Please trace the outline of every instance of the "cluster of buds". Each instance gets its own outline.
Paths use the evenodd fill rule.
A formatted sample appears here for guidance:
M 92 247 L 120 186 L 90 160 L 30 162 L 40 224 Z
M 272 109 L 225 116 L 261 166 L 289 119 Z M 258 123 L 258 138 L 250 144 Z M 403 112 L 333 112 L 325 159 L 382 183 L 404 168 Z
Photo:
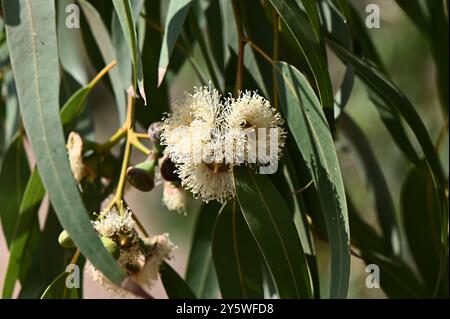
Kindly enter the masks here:
M 181 186 L 181 180 L 176 171 L 176 166 L 169 157 L 163 156 L 164 150 L 161 144 L 162 122 L 153 122 L 148 129 L 148 136 L 153 145 L 151 153 L 145 160 L 127 169 L 127 179 L 130 184 L 138 190 L 144 192 L 150 192 L 155 186 L 156 172 L 156 168 L 159 168 L 159 174 L 163 187 L 163 195 L 162 202 L 169 210 L 184 213 L 186 212 L 187 198 L 187 192 Z
M 119 209 L 106 209 L 99 214 L 96 220 L 92 222 L 94 228 L 97 232 L 104 246 L 107 250 L 117 261 L 119 265 L 129 276 L 133 281 L 146 291 L 150 290 L 154 283 L 159 277 L 159 270 L 164 261 L 170 259 L 175 246 L 170 240 L 168 234 L 163 234 L 149 237 L 141 238 L 136 231 L 136 224 L 133 218 L 133 214 L 129 208 L 120 207 Z M 106 288 L 111 292 L 116 295 L 124 297 L 131 297 L 128 292 L 114 285 L 99 271 L 92 264 L 88 263 L 87 270 L 92 279 Z M 62 246 L 66 248 L 74 247 L 74 244 L 66 230 L 59 235 L 59 241 Z

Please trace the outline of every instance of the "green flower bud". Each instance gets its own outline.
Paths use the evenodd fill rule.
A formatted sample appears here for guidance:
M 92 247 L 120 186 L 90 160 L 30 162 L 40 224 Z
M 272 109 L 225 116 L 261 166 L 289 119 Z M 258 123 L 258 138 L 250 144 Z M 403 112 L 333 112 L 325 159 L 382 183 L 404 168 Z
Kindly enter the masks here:
M 63 230 L 60 234 L 58 238 L 58 241 L 61 246 L 65 248 L 72 248 L 76 247 L 75 243 L 73 241 L 66 230 Z
M 155 160 L 152 158 L 148 158 L 148 159 L 140 163 L 133 167 L 129 167 L 127 170 L 127 178 L 130 184 L 139 190 L 145 192 L 151 191 L 154 187 L 154 172 Z
M 118 259 L 120 255 L 120 249 L 118 245 L 111 239 L 109 237 L 105 237 L 103 236 L 100 238 L 104 246 L 111 255 L 116 259 Z

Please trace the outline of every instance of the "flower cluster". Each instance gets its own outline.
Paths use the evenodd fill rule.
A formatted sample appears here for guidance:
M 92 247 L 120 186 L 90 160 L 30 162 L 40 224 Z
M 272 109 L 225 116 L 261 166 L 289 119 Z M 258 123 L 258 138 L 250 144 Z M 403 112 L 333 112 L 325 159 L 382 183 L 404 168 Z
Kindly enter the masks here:
M 136 225 L 129 208 L 116 210 L 118 209 L 105 209 L 93 223 L 93 226 L 101 237 L 103 243 L 109 252 L 116 258 L 120 267 L 124 269 L 131 278 L 134 281 L 145 290 L 149 290 L 158 278 L 160 266 L 165 260 L 170 259 L 172 252 L 176 247 L 169 239 L 168 234 L 157 235 L 147 238 L 139 238 L 135 228 Z M 112 283 L 98 270 L 90 263 L 87 266 L 88 272 L 93 280 L 102 285 L 115 295 L 126 297 L 131 297 L 130 293 L 116 286 Z
M 201 197 L 204 201 L 215 200 L 222 202 L 235 196 L 235 191 L 233 175 L 233 167 L 243 164 L 256 164 L 262 166 L 277 162 L 281 154 L 286 134 L 282 127 L 283 121 L 279 113 L 272 107 L 268 101 L 255 92 L 246 91 L 240 93 L 237 98 L 227 97 L 222 97 L 218 91 L 210 86 L 195 88 L 194 94 L 188 94 L 184 100 L 173 105 L 171 113 L 166 116 L 162 127 L 161 142 L 165 147 L 165 155 L 176 164 L 176 172 L 181 180 L 181 185 L 192 192 L 197 197 Z

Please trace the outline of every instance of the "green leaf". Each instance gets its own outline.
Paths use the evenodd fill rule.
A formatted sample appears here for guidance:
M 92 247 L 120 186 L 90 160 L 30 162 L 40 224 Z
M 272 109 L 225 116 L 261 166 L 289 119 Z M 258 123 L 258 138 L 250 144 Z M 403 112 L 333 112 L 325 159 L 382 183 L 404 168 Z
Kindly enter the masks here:
M 278 191 L 272 184 L 266 175 L 252 173 L 251 168 L 237 167 L 234 172 L 237 197 L 245 219 L 261 251 L 267 265 L 275 282 L 280 298 L 311 298 L 311 290 L 307 264 L 301 243 L 292 218 L 292 214 Z
M 345 298 L 347 293 L 350 268 L 349 239 L 349 233 L 346 200 L 342 178 L 332 136 L 317 98 L 305 77 L 295 68 L 283 62 L 276 63 L 279 70 L 277 76 L 280 98 L 281 109 L 285 119 L 309 170 L 315 186 L 325 220 L 331 251 L 331 273 L 330 298 Z
M 1 87 L 2 91 L 3 99 L 5 115 L 4 124 L 4 133 L 3 140 L 5 151 L 8 147 L 12 141 L 18 131 L 20 118 L 18 100 L 15 83 L 12 71 L 10 70 L 6 72 L 5 71 Z
M 380 270 L 380 286 L 389 298 L 426 298 L 427 296 L 425 289 L 419 281 L 413 271 L 402 261 L 394 259 L 390 259 L 384 256 L 374 253 L 370 253 L 363 256 L 368 264 L 374 264 L 378 266 Z
M 26 0 L 15 1 L 3 0 L 3 8 L 5 13 L 7 38 L 11 56 L 12 67 L 15 77 L 24 126 L 31 143 L 37 161 L 37 165 L 44 185 L 62 225 L 70 234 L 76 244 L 87 258 L 114 283 L 120 284 L 124 277 L 124 273 L 103 246 L 91 224 L 77 187 L 70 170 L 62 128 L 58 113 L 59 71 L 55 24 L 55 9 L 54 2 L 49 0 L 36 1 Z
M 5 157 L 2 163 L 0 174 L 0 214 L 4 235 L 8 246 L 11 246 L 13 238 L 14 231 L 19 214 L 20 205 L 30 172 L 29 165 L 23 143 L 23 135 L 17 134 L 14 138 L 6 153 Z
M 161 30 L 151 27 L 147 27 L 145 34 L 145 38 L 142 53 L 142 59 L 144 71 L 144 79 L 147 95 L 151 97 L 148 102 L 149 107 L 135 107 L 135 119 L 144 127 L 148 127 L 152 122 L 160 120 L 165 112 L 169 112 L 169 106 L 167 85 L 163 84 L 159 87 L 157 87 L 158 75 L 158 62 L 161 45 L 162 35 Z M 159 1 L 145 1 L 145 7 L 146 21 L 150 22 L 151 20 L 155 25 L 160 25 L 161 5 Z M 137 104 L 139 104 L 140 100 L 136 100 Z M 182 56 L 183 60 L 187 58 Z
M 169 63 L 171 55 L 178 37 L 181 31 L 192 1 L 193 0 L 170 0 L 165 21 L 165 25 L 163 39 L 160 54 L 158 68 L 158 86 L 160 86 L 165 76 Z
M 299 171 L 298 162 L 294 161 L 288 149 L 284 150 L 283 160 L 286 162 L 285 173 L 284 171 L 285 178 L 290 187 L 289 193 L 284 196 L 285 200 L 287 196 L 292 197 L 294 202 L 294 222 L 296 226 L 308 264 L 311 275 L 311 279 L 313 284 L 313 288 L 314 298 L 320 299 L 320 286 L 317 266 L 316 253 L 312 236 L 312 234 L 308 226 L 307 213 L 307 207 L 306 207 L 302 189 L 307 188 L 308 184 L 301 184 L 298 178 L 297 169 Z
M 382 72 L 386 74 L 386 69 L 374 45 L 368 32 L 368 28 L 366 27 L 357 10 L 346 0 L 333 0 L 337 7 L 340 8 L 341 13 L 346 17 L 345 22 L 348 26 L 350 30 L 353 40 L 355 47 L 361 48 L 358 53 L 362 57 L 378 67 Z
M 315 33 L 316 37 L 317 38 L 319 42 L 323 41 L 321 33 L 321 28 L 320 23 L 319 12 L 316 5 L 317 5 L 316 0 L 301 0 L 301 2 L 308 17 Z M 298 3 L 299 0 L 297 0 Z
M 319 4 L 320 13 L 323 18 L 324 27 L 331 36 L 348 49 L 353 49 L 353 41 L 345 19 L 339 11 L 333 4 L 326 0 L 321 0 Z M 342 82 L 338 90 L 334 96 L 335 101 L 334 104 L 334 117 L 337 119 L 346 105 L 350 97 L 353 87 L 355 74 L 353 66 L 349 65 L 346 69 Z
M 164 263 L 161 268 L 160 273 L 162 282 L 167 294 L 170 299 L 195 299 L 196 297 L 188 285 L 172 267 L 168 264 Z
M 233 201 L 222 206 L 214 228 L 212 243 L 212 247 L 213 259 L 221 292 L 222 298 L 263 298 L 263 283 L 261 259 L 258 253 L 258 248 L 248 228 L 237 203 Z
M 132 77 L 132 63 L 130 57 L 130 52 L 128 48 L 128 44 L 126 39 L 122 30 L 121 24 L 116 13 L 112 16 L 112 25 L 111 29 L 112 36 L 112 40 L 117 56 L 119 73 L 121 74 L 122 86 L 125 91 L 131 86 L 133 82 Z M 135 22 L 139 20 L 140 13 L 144 3 L 144 0 L 131 1 L 133 19 Z
M 213 227 L 221 205 L 216 202 L 213 202 L 203 205 L 197 218 L 196 226 L 190 252 L 186 274 L 186 281 L 198 298 L 216 298 L 218 291 L 218 284 L 212 257 L 212 251 L 211 246 Z
M 426 168 L 416 167 L 411 169 L 403 185 L 401 193 L 401 204 L 402 218 L 410 249 L 418 268 L 431 296 L 434 290 L 439 270 L 439 264 L 441 255 L 439 202 L 439 198 L 433 186 L 433 181 Z
M 57 2 L 57 26 L 58 48 L 61 65 L 82 87 L 88 83 L 88 71 L 92 66 L 89 59 L 87 58 L 87 54 L 84 42 L 82 40 L 82 34 L 80 28 L 72 27 L 74 28 L 69 28 L 66 24 L 66 22 L 71 21 L 71 16 L 75 16 L 79 11 L 79 7 L 71 0 L 61 0 Z M 72 4 L 72 8 L 76 8 L 77 11 L 66 11 Z
M 311 26 L 298 16 L 300 10 L 293 1 L 271 0 L 270 1 L 286 24 L 306 58 L 314 77 L 322 105 L 327 109 L 328 117 L 333 115 L 333 94 L 330 77 L 327 68 L 325 49 L 307 32 L 312 33 Z
M 382 73 L 341 46 L 333 41 L 328 41 L 331 47 L 343 61 L 354 66 L 358 75 L 378 98 L 382 100 L 390 109 L 399 112 L 413 132 L 423 151 L 427 164 L 432 175 L 434 184 L 440 197 L 441 223 L 441 241 L 444 243 L 448 242 L 447 227 L 448 229 L 448 201 L 445 194 L 446 179 L 444 175 L 438 155 L 434 147 L 433 143 L 421 118 L 414 107 L 408 99 L 393 83 L 386 79 Z M 382 114 L 385 110 L 379 109 Z
M 208 41 L 214 58 L 216 63 L 217 67 L 221 74 L 224 74 L 225 68 L 225 60 L 226 52 L 224 35 L 225 31 L 224 27 L 223 14 L 221 9 L 221 5 L 219 0 L 211 0 L 209 6 L 205 13 L 207 21 L 208 28 L 207 29 Z
M 60 273 L 64 271 L 71 253 L 73 256 L 74 250 L 68 250 L 61 247 L 56 239 L 62 230 L 62 228 L 58 220 L 55 212 L 52 206 L 48 208 L 44 226 L 42 230 L 36 238 L 36 234 L 31 233 L 29 241 L 36 241 L 37 244 L 31 267 L 24 278 L 21 278 L 21 289 L 18 298 L 33 299 L 39 298 L 43 293 L 46 288 Z
M 103 22 L 101 17 L 95 8 L 90 3 L 85 0 L 79 0 L 80 6 L 89 25 L 92 34 L 101 53 L 104 63 L 107 64 L 116 59 L 116 53 L 108 31 Z M 113 92 L 116 100 L 117 108 L 119 115 L 119 119 L 121 123 L 125 121 L 126 109 L 126 99 L 125 92 L 122 87 L 121 80 L 121 76 L 118 69 L 113 69 L 109 74 Z
M 55 278 L 53 282 L 46 288 L 40 299 L 79 299 L 78 290 L 77 288 L 66 288 L 66 280 L 69 273 L 63 272 Z
M 60 113 L 61 122 L 64 127 L 68 125 L 76 119 L 79 115 L 83 113 L 86 103 L 87 98 L 89 94 L 99 81 L 106 73 L 112 66 L 112 64 L 109 64 L 92 80 L 86 86 L 81 88 L 74 93 L 66 102 L 62 107 Z
M 18 278 L 20 269 L 21 269 L 27 247 L 30 247 L 29 243 L 29 239 L 33 230 L 33 226 L 37 224 L 38 226 L 38 219 L 37 215 L 40 205 L 45 194 L 45 190 L 40 179 L 39 172 L 35 169 L 29 178 L 20 206 L 19 213 L 10 250 L 10 252 L 7 269 L 4 281 L 2 296 L 2 298 L 11 299 L 17 277 Z
M 348 209 L 350 222 L 350 226 L 352 230 L 352 242 L 356 247 L 360 249 L 360 253 L 367 264 L 374 264 L 379 267 L 379 284 L 388 297 L 393 298 L 425 298 L 427 294 L 423 286 L 414 273 L 407 264 L 397 257 L 387 257 L 385 247 L 383 241 L 373 228 L 366 223 L 359 215 L 354 208 L 350 197 L 348 197 Z
M 116 11 L 119 20 L 126 40 L 128 44 L 129 49 L 133 66 L 133 76 L 135 80 L 134 83 L 138 82 L 137 83 L 140 94 L 144 101 L 144 104 L 146 104 L 146 97 L 144 87 L 144 82 L 140 52 L 139 45 L 137 39 L 137 35 L 131 5 L 129 0 L 113 0 L 114 7 Z
M 429 37 L 432 55 L 436 65 L 436 82 L 439 89 L 439 93 L 441 100 L 441 107 L 444 115 L 448 117 L 449 107 L 449 93 L 448 89 L 449 83 L 449 33 L 448 10 L 448 1 L 442 0 L 426 1 L 428 7 L 430 18 L 430 25 L 429 26 L 430 30 Z
M 364 133 L 356 123 L 346 114 L 342 113 L 337 125 L 350 141 L 355 150 L 356 156 L 359 158 L 364 170 L 366 184 L 373 197 L 375 204 L 378 221 L 381 226 L 387 251 L 400 255 L 399 248 L 401 247 L 400 238 L 400 232 L 396 216 L 393 200 L 384 175 L 367 138 Z

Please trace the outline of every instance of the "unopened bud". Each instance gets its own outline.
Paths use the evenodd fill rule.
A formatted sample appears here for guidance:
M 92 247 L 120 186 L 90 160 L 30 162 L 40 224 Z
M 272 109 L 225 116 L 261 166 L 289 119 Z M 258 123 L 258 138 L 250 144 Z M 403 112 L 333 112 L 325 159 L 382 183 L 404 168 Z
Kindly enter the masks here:
M 60 234 L 58 238 L 58 241 L 61 246 L 65 248 L 73 248 L 77 246 L 75 244 L 66 230 L 63 230 Z
M 151 124 L 148 129 L 148 133 L 150 140 L 154 143 L 159 145 L 162 131 L 163 122 L 158 121 Z
M 120 255 L 120 249 L 119 247 L 111 238 L 102 236 L 101 238 L 100 238 L 104 246 L 108 252 L 112 255 L 114 259 L 118 259 Z

